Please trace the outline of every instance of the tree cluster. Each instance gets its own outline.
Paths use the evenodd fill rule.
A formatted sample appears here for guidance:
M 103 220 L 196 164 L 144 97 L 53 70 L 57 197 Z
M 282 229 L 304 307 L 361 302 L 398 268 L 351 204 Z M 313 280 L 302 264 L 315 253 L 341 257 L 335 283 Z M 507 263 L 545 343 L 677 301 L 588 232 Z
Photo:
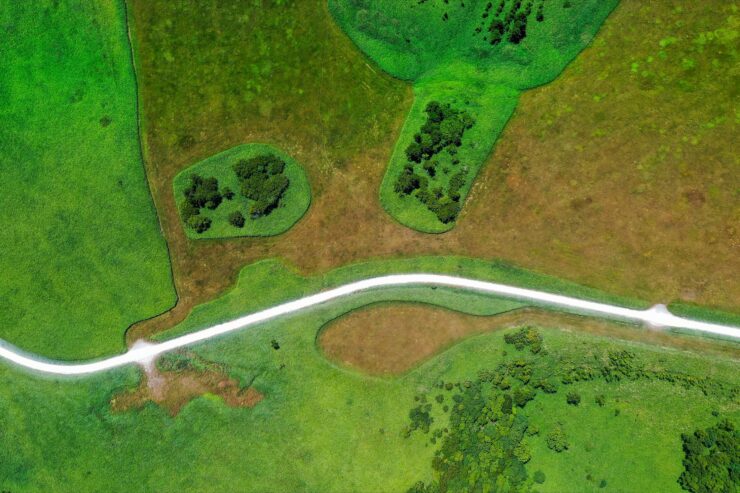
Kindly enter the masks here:
M 514 44 L 520 44 L 527 36 L 527 27 L 535 6 L 536 0 L 513 0 L 506 9 L 507 0 L 499 0 L 497 8 L 493 11 L 493 2 L 488 2 L 481 17 L 484 22 L 491 19 L 486 28 L 486 34 L 483 39 L 493 46 L 498 45 L 505 41 Z M 538 0 L 535 18 L 537 22 L 544 22 L 544 4 L 546 0 Z M 475 35 L 482 33 L 484 29 L 483 24 L 475 29 Z
M 682 488 L 693 493 L 736 493 L 740 487 L 740 431 L 736 430 L 735 425 L 725 418 L 717 424 L 703 430 L 699 429 L 690 435 L 686 434 L 682 435 L 683 449 L 685 456 L 683 460 L 684 470 L 677 481 Z
M 446 191 L 441 181 L 441 175 L 449 173 L 449 169 L 445 167 L 440 171 L 441 154 L 445 151 L 452 166 L 459 166 L 459 160 L 453 157 L 457 154 L 457 148 L 462 147 L 464 133 L 474 125 L 475 121 L 466 111 L 453 108 L 449 103 L 443 104 L 432 100 L 425 108 L 427 119 L 405 151 L 408 161 L 399 175 L 394 186 L 395 192 L 402 196 L 416 194 L 416 198 L 437 215 L 438 219 L 445 224 L 455 220 L 461 209 L 460 201 L 461 197 L 460 191 L 466 183 L 467 167 L 463 167 L 449 179 Z M 417 168 L 421 164 L 421 171 Z
M 202 233 L 208 230 L 211 225 L 211 219 L 201 215 L 201 209 L 205 208 L 211 210 L 215 210 L 221 203 L 223 199 L 223 195 L 219 192 L 219 186 L 218 181 L 215 177 L 205 178 L 197 174 L 190 175 L 190 183 L 183 191 L 184 199 L 180 207 L 180 212 L 183 220 L 188 227 L 194 230 L 198 233 Z
M 254 219 L 268 215 L 278 206 L 289 186 L 289 180 L 284 174 L 285 162 L 276 156 L 267 154 L 254 157 L 247 160 L 241 160 L 234 165 L 234 170 L 239 180 L 241 188 L 241 195 L 255 202 L 250 206 L 250 216 Z

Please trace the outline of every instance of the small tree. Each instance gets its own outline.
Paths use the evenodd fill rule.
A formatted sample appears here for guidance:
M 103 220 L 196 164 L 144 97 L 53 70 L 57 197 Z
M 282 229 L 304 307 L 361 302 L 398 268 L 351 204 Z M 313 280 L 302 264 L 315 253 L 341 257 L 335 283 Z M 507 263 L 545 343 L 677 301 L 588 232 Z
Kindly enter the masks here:
M 240 211 L 234 211 L 228 216 L 228 220 L 231 225 L 237 228 L 243 228 L 245 224 L 245 219 Z
M 224 198 L 225 198 L 230 201 L 231 200 L 234 198 L 235 194 L 231 188 L 227 187 L 225 187 L 222 194 Z
M 602 394 L 596 396 L 595 401 L 600 407 L 604 407 L 605 403 L 605 396 Z

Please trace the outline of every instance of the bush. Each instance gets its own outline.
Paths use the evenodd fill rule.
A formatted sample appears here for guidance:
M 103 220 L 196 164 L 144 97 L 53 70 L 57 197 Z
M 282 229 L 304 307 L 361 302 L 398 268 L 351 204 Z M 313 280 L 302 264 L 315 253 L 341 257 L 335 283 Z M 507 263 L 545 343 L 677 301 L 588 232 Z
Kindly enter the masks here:
M 558 426 L 553 430 L 547 434 L 546 441 L 548 448 L 555 451 L 559 453 L 564 451 L 569 448 L 569 444 L 566 436 L 564 432 L 560 426 Z
M 210 228 L 211 224 L 211 219 L 204 216 L 196 215 L 190 217 L 187 222 L 188 227 L 194 230 L 200 234 L 206 231 Z
M 578 393 L 574 392 L 569 392 L 566 397 L 566 399 L 567 403 L 571 405 L 577 406 L 579 405 L 581 400 L 581 396 Z
M 240 211 L 234 211 L 228 216 L 228 220 L 231 225 L 238 228 L 243 228 L 245 224 L 245 219 Z
M 507 344 L 512 344 L 519 350 L 529 347 L 531 352 L 535 354 L 539 353 L 542 347 L 542 337 L 540 333 L 537 329 L 530 327 L 524 327 L 515 332 L 511 332 L 504 335 L 504 339 Z
M 606 400 L 605 396 L 602 394 L 595 396 L 595 401 L 600 407 L 604 407 Z
M 539 484 L 543 484 L 545 482 L 546 478 L 545 474 L 543 471 L 539 470 L 534 473 L 533 478 L 535 482 Z

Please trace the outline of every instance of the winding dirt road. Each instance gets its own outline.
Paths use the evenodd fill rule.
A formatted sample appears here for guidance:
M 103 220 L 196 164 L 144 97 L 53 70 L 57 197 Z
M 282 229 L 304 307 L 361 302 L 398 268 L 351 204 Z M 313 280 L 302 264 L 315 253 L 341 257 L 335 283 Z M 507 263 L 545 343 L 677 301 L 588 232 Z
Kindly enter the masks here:
M 531 303 L 535 305 L 567 312 L 640 323 L 646 323 L 656 327 L 679 329 L 740 340 L 740 328 L 689 319 L 673 315 L 661 304 L 646 310 L 638 310 L 556 294 L 495 283 L 451 276 L 419 273 L 415 274 L 387 275 L 354 282 L 322 292 L 285 303 L 223 323 L 206 328 L 159 343 L 138 342 L 126 353 L 95 361 L 72 363 L 46 360 L 36 355 L 28 354 L 7 344 L 0 345 L 0 357 L 23 368 L 42 373 L 67 376 L 92 374 L 131 364 L 150 365 L 159 355 L 282 316 L 295 313 L 338 299 L 369 290 L 403 286 L 435 286 L 453 288 L 482 293 Z

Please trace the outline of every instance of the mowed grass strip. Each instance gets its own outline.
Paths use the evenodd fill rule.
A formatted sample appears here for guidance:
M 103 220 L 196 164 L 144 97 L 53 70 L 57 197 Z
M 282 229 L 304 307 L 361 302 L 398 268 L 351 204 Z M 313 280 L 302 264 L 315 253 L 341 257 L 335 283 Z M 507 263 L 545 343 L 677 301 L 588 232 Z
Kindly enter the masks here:
M 0 251 L 0 337 L 26 350 L 55 358 L 71 359 L 90 358 L 124 350 L 124 332 L 130 324 L 166 310 L 175 303 L 168 255 L 149 192 L 140 155 L 136 116 L 136 90 L 126 29 L 124 5 L 119 1 L 64 1 L 6 2 L 0 10 L 0 23 L 6 28 L 0 44 L 0 162 L 0 208 L 6 212 L 1 220 Z
M 224 199 L 215 210 L 201 209 L 200 214 L 212 220 L 212 225 L 206 232 L 199 233 L 183 223 L 187 236 L 192 239 L 209 238 L 225 238 L 243 236 L 273 236 L 283 233 L 292 227 L 306 213 L 311 201 L 310 185 L 303 167 L 287 154 L 273 146 L 265 144 L 245 144 L 225 151 L 194 164 L 180 172 L 174 179 L 173 186 L 176 201 L 180 203 L 184 198 L 184 191 L 190 184 L 191 176 L 195 174 L 204 178 L 217 177 L 220 191 L 229 188 L 234 194 L 234 198 L 230 200 Z M 280 201 L 278 207 L 265 216 L 254 218 L 250 217 L 250 207 L 253 202 L 241 194 L 239 180 L 232 167 L 240 161 L 264 155 L 276 156 L 285 162 L 284 175 L 289 179 L 289 185 Z M 238 228 L 229 223 L 229 215 L 238 211 L 245 217 L 244 227 Z

